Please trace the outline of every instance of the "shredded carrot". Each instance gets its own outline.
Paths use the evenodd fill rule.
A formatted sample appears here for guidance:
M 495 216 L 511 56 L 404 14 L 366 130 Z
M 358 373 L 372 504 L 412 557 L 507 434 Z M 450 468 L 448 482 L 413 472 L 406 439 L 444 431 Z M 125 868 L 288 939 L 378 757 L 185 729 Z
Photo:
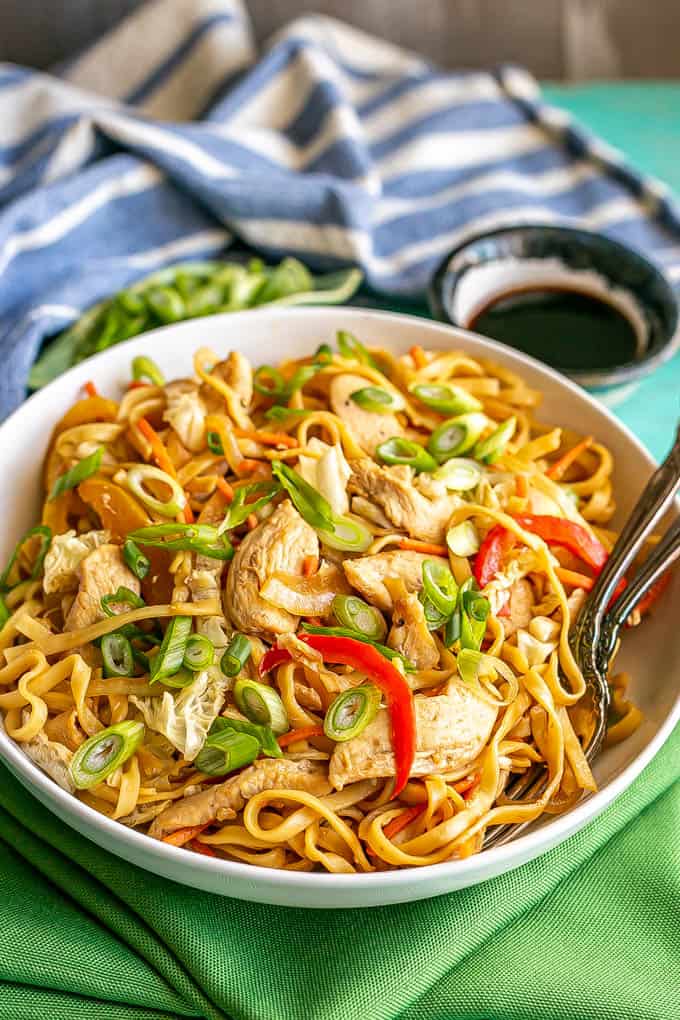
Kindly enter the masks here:
M 140 388 L 143 388 L 151 384 L 139 380 L 135 380 L 137 381 L 132 381 L 128 384 L 127 389 L 132 390 Z
M 246 524 L 249 531 L 253 531 L 258 525 L 258 519 L 255 513 L 250 513 L 246 519 Z
M 188 843 L 212 824 L 212 820 L 201 825 L 191 826 L 179 829 L 163 837 L 162 841 L 175 846 L 181 847 Z
M 416 369 L 419 370 L 423 368 L 427 363 L 427 359 L 424 351 L 422 347 L 418 345 L 415 345 L 410 348 L 409 353 L 413 360 Z
M 310 726 L 292 730 L 278 737 L 278 743 L 281 748 L 286 748 L 289 744 L 319 736 L 323 736 L 324 731 L 322 725 L 312 725 Z
M 578 572 L 561 567 L 556 567 L 555 572 L 558 578 L 564 583 L 574 587 L 579 587 L 589 591 L 593 588 L 595 582 L 593 578 Z
M 399 541 L 398 545 L 400 549 L 416 551 L 429 554 L 443 557 L 447 556 L 447 548 L 446 546 L 414 539 L 404 538 Z
M 552 463 L 546 473 L 549 478 L 556 481 L 560 480 L 571 465 L 581 454 L 591 446 L 594 440 L 594 436 L 588 436 L 564 453 L 559 459 Z
M 526 476 L 522 474 L 518 474 L 515 478 L 516 495 L 520 498 L 525 498 L 528 494 L 528 485 Z
M 245 458 L 239 462 L 236 468 L 236 473 L 241 477 L 251 475 L 257 471 L 263 466 L 261 462 L 254 459 Z
M 226 501 L 229 505 L 233 500 L 234 496 L 234 490 L 225 479 L 220 477 L 217 481 L 216 485 L 216 489 L 222 494 Z
M 190 849 L 200 854 L 213 858 L 217 858 L 218 854 L 207 844 L 202 843 L 197 839 L 193 839 L 189 844 Z
M 83 386 L 83 388 L 89 397 L 97 397 L 99 394 L 97 389 L 95 385 L 92 381 L 87 381 Z
M 459 781 L 452 786 L 458 793 L 467 798 L 472 792 L 481 782 L 481 773 L 476 773 Z
M 427 803 L 422 803 L 406 808 L 401 814 L 397 816 L 385 826 L 383 833 L 387 839 L 391 839 L 401 831 L 425 810 Z
M 183 513 L 184 523 L 189 524 L 194 523 L 195 519 L 194 513 L 191 507 L 187 501 L 187 503 L 184 508 Z
M 160 437 L 153 427 L 150 424 L 146 418 L 140 417 L 137 422 L 140 431 L 150 444 L 153 456 L 159 468 L 176 479 L 177 475 L 176 470 Z
M 297 440 L 293 437 L 285 433 L 270 432 L 237 428 L 233 428 L 234 435 L 239 438 L 250 439 L 258 442 L 264 445 L 283 446 L 291 448 L 295 448 L 298 444 Z
M 302 566 L 302 573 L 304 577 L 309 577 L 317 573 L 319 566 L 319 558 L 315 555 L 309 555 L 304 558 Z

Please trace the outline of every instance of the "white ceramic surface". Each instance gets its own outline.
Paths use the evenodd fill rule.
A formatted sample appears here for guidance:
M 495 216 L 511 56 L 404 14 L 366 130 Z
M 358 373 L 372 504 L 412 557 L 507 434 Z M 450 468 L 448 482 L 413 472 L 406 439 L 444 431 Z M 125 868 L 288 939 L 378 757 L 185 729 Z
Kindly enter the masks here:
M 19 781 L 58 817 L 100 846 L 154 873 L 191 886 L 242 899 L 309 908 L 385 905 L 443 894 L 485 880 L 524 863 L 557 844 L 595 817 L 630 784 L 661 746 L 680 717 L 680 685 L 672 667 L 680 661 L 680 632 L 672 610 L 680 591 L 680 572 L 676 572 L 673 589 L 666 594 L 661 607 L 643 626 L 627 634 L 616 666 L 633 672 L 632 694 L 645 713 L 645 722 L 631 739 L 601 755 L 594 767 L 600 790 L 568 813 L 536 825 L 512 843 L 460 861 L 411 870 L 353 876 L 284 872 L 207 858 L 155 841 L 104 817 L 61 790 L 0 729 L 0 755 Z M 434 348 L 457 348 L 495 360 L 522 373 L 530 384 L 544 391 L 544 400 L 539 417 L 593 434 L 606 443 L 616 460 L 615 488 L 621 515 L 628 514 L 654 463 L 630 432 L 578 387 L 524 355 L 464 331 L 412 317 L 346 308 L 287 310 L 273 309 L 219 316 L 171 326 L 120 345 L 74 368 L 29 400 L 0 427 L 0 476 L 13 483 L 0 487 L 0 519 L 7 524 L 0 540 L 0 562 L 5 562 L 18 537 L 37 519 L 41 463 L 52 426 L 78 396 L 82 383 L 92 378 L 102 393 L 118 396 L 128 379 L 132 356 L 149 353 L 169 377 L 191 374 L 192 352 L 199 346 L 209 346 L 222 355 L 237 347 L 259 364 L 301 355 L 332 339 L 337 328 L 352 331 L 364 342 L 403 352 L 415 343 Z

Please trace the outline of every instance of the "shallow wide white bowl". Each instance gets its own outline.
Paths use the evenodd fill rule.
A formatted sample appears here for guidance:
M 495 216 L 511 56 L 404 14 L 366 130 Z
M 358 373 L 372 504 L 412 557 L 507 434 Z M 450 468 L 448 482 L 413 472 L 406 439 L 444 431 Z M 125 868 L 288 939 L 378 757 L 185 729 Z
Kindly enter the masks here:
M 404 352 L 415 343 L 432 348 L 454 348 L 495 360 L 523 374 L 528 383 L 545 393 L 539 417 L 594 435 L 611 449 L 616 461 L 615 487 L 621 515 L 627 515 L 653 468 L 653 461 L 629 431 L 577 386 L 526 356 L 465 331 L 411 317 L 347 308 L 286 310 L 273 309 L 213 317 L 171 326 L 117 346 L 68 372 L 29 400 L 0 427 L 0 476 L 6 480 L 0 491 L 0 518 L 6 525 L 0 541 L 0 562 L 5 562 L 17 539 L 38 518 L 41 466 L 51 428 L 77 397 L 84 382 L 92 378 L 101 392 L 118 397 L 129 378 L 131 358 L 146 353 L 157 361 L 168 378 L 191 374 L 194 349 L 207 345 L 223 356 L 233 347 L 246 353 L 256 365 L 304 355 L 322 342 L 332 342 L 337 329 L 351 330 L 365 343 Z M 183 884 L 242 899 L 309 908 L 385 905 L 435 896 L 485 880 L 516 867 L 558 844 L 595 817 L 631 783 L 662 745 L 680 716 L 679 685 L 672 665 L 680 660 L 680 630 L 673 618 L 680 580 L 678 576 L 653 617 L 627 635 L 616 667 L 630 670 L 634 679 L 632 694 L 645 713 L 645 722 L 628 741 L 598 757 L 595 771 L 600 790 L 568 813 L 544 821 L 509 844 L 461 861 L 396 872 L 337 876 L 278 871 L 207 858 L 161 843 L 109 820 L 65 793 L 34 765 L 0 727 L 0 755 L 18 780 L 52 812 L 95 843 L 135 864 Z

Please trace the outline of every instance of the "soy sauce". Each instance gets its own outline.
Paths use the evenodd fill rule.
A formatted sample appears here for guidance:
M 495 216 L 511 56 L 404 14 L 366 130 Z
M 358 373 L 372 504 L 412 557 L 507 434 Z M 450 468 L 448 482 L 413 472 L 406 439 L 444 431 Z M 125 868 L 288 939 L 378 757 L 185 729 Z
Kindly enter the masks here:
M 496 296 L 468 322 L 468 328 L 520 350 L 563 371 L 607 369 L 635 359 L 637 350 L 636 333 L 629 319 L 615 307 L 602 299 L 580 291 L 564 288 L 543 287 L 510 291 Z

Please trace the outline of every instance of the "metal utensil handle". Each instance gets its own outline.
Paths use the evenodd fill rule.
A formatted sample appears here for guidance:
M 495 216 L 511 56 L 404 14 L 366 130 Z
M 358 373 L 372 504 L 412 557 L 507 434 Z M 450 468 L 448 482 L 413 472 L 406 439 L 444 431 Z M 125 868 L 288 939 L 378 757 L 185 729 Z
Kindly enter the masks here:
M 650 589 L 680 556 L 680 516 L 673 524 L 662 540 L 645 561 L 640 570 L 626 587 L 609 611 L 605 614 L 602 625 L 602 661 L 608 661 L 621 628 L 631 613 Z
M 593 636 L 597 639 L 608 606 L 615 589 L 646 538 L 660 517 L 668 507 L 680 483 L 680 427 L 673 446 L 665 460 L 652 476 L 622 530 L 611 554 L 598 577 L 588 599 L 595 626 Z

